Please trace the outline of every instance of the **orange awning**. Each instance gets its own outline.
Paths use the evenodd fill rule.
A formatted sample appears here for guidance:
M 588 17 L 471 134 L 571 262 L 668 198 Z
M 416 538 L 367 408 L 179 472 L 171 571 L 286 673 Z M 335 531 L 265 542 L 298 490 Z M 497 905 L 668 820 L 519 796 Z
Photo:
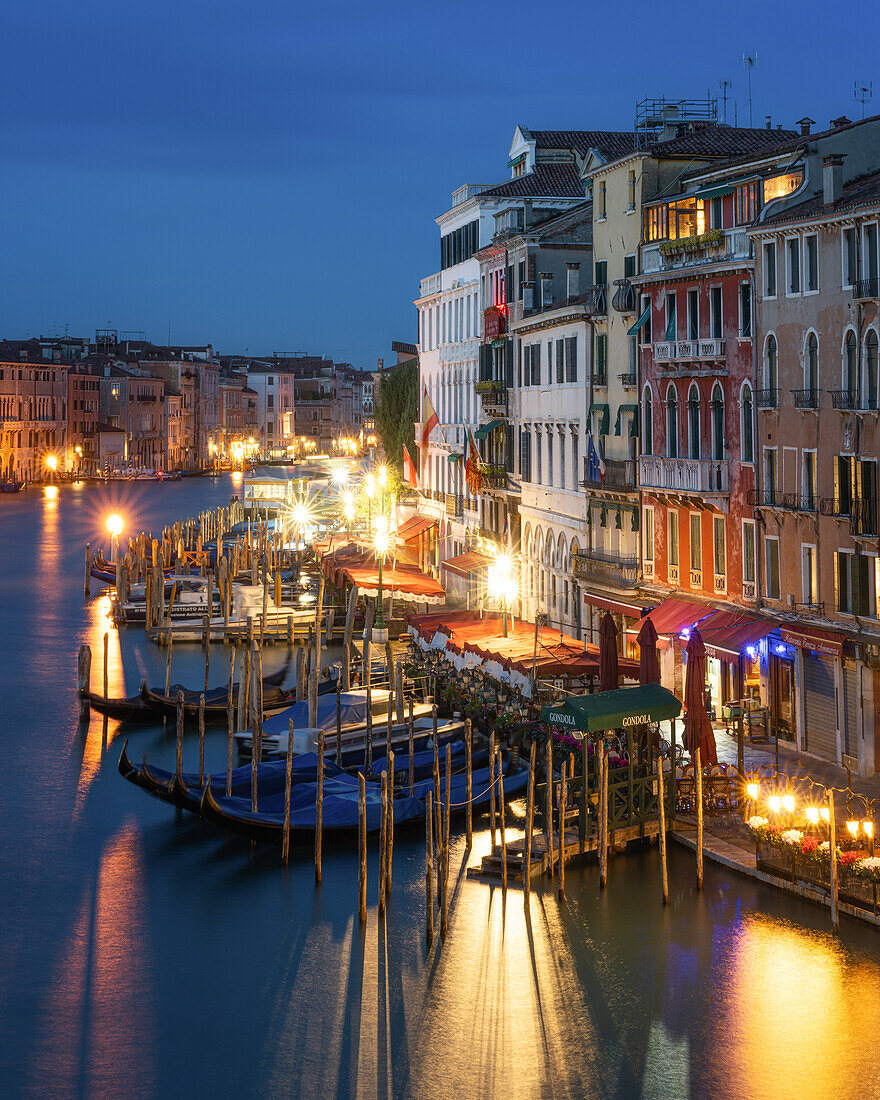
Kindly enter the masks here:
M 488 567 L 493 559 L 477 551 L 468 551 L 459 555 L 447 559 L 442 562 L 442 568 L 455 575 L 466 579 L 470 576 Z
M 419 536 L 432 527 L 437 526 L 437 520 L 430 517 L 419 515 L 413 515 L 406 520 L 397 528 L 396 535 L 398 543 L 411 541 Z
M 345 580 L 357 586 L 362 594 L 373 597 L 378 596 L 378 560 L 373 552 L 347 546 L 334 553 L 325 555 L 321 567 L 330 581 L 339 588 Z M 414 602 L 439 603 L 445 601 L 445 591 L 440 583 L 414 565 L 398 560 L 394 563 L 387 557 L 382 570 L 383 594 Z

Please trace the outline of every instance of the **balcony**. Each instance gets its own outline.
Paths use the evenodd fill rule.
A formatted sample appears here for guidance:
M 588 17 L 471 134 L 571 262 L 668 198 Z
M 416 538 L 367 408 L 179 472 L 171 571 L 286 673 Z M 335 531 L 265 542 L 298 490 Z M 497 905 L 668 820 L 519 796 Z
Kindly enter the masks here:
M 877 500 L 872 497 L 863 498 L 849 497 L 832 497 L 820 499 L 819 510 L 823 515 L 849 520 L 851 532 L 854 536 L 873 537 L 878 534 L 878 513 Z
M 796 409 L 809 410 L 817 410 L 819 406 L 819 391 L 816 389 L 798 389 L 791 391 L 794 396 L 794 401 Z
M 608 382 L 607 371 L 603 369 L 600 371 L 594 371 L 593 376 L 593 382 L 594 386 L 606 387 Z
M 636 374 L 631 372 L 632 373 L 625 373 L 618 376 L 621 386 L 625 388 L 635 388 L 636 384 Z
M 590 550 L 581 550 L 572 555 L 572 572 L 575 578 L 630 590 L 638 585 L 639 566 L 637 557 L 626 557 Z
M 584 487 L 626 492 L 636 491 L 636 469 L 634 460 L 619 460 L 611 459 L 605 461 L 605 474 L 603 479 L 594 479 L 589 476 L 588 469 L 588 460 L 584 458 L 584 478 L 582 483 Z
M 463 495 L 451 493 L 445 493 L 445 505 L 446 515 L 451 518 L 463 516 Z
M 592 315 L 605 316 L 607 313 L 607 299 L 608 289 L 606 285 L 600 284 L 587 287 L 584 292 L 585 306 L 588 313 Z
M 774 508 L 805 513 L 814 513 L 819 509 L 820 499 L 813 494 L 789 493 L 784 493 L 778 490 L 770 489 L 770 490 L 748 491 L 748 503 L 754 507 Z
M 726 340 L 717 338 L 670 341 L 655 342 L 653 346 L 654 362 L 663 363 L 704 360 L 717 362 L 726 359 Z
M 425 278 L 420 281 L 420 297 L 426 297 L 440 292 L 442 275 L 440 272 Z
M 779 409 L 779 404 L 780 390 L 777 388 L 764 388 L 755 390 L 755 404 L 758 409 Z
M 502 489 L 506 488 L 507 482 L 507 472 L 506 468 L 503 464 L 493 463 L 485 463 L 481 465 L 481 471 L 484 489 Z
M 645 489 L 655 489 L 690 494 L 716 494 L 729 492 L 727 462 L 718 460 L 686 459 L 644 456 L 639 460 L 640 486 Z
M 711 230 L 706 233 L 677 241 L 652 242 L 642 247 L 642 271 L 647 274 L 671 268 L 698 266 L 729 258 L 751 257 L 751 242 L 747 232 L 740 230 Z
M 637 288 L 627 279 L 618 279 L 613 282 L 617 288 L 612 299 L 612 306 L 616 312 L 626 314 L 634 314 L 637 310 L 639 302 L 639 296 Z
M 840 411 L 852 411 L 858 409 L 858 395 L 856 390 L 846 389 L 842 390 L 832 390 L 828 391 L 831 395 L 833 408 Z
M 880 278 L 875 276 L 860 280 L 853 285 L 853 297 L 857 299 L 873 299 L 880 298 Z
M 495 414 L 501 413 L 506 416 L 508 405 L 508 389 L 503 381 L 491 380 L 489 381 L 481 381 L 476 384 L 475 388 L 480 397 L 481 405 L 484 412 Z

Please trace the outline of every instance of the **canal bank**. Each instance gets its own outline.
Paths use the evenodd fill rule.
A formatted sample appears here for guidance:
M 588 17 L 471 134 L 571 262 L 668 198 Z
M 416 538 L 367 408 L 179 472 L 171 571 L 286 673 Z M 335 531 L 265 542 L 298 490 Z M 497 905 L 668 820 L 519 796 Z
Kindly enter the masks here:
M 534 882 L 528 913 L 520 892 L 465 881 L 465 866 L 490 851 L 487 821 L 478 821 L 469 861 L 462 836 L 452 838 L 450 936 L 429 951 L 424 942 L 424 842 L 420 836 L 396 840 L 393 888 L 383 920 L 377 915 L 375 846 L 368 853 L 368 923 L 357 926 L 356 853 L 342 847 L 324 853 L 324 882 L 316 889 L 311 853 L 281 869 L 276 850 L 251 846 L 145 797 L 122 781 L 115 769 L 122 741 L 115 722 L 78 727 L 74 655 L 84 641 L 99 654 L 104 631 L 110 631 L 110 691 L 121 695 L 164 678 L 164 654 L 137 630 L 113 631 L 102 595 L 82 598 L 82 546 L 104 540 L 103 521 L 110 507 L 125 514 L 132 530 L 152 528 L 228 501 L 232 483 L 225 479 L 159 486 L 60 488 L 54 502 L 35 492 L 1 503 L 0 586 L 4 757 L 8 777 L 0 807 L 4 936 L 0 942 L 0 1053 L 5 1091 L 11 1096 L 177 1096 L 198 1091 L 220 1096 L 409 1096 L 466 1095 L 643 1097 L 860 1095 L 873 1077 L 873 1005 L 880 994 L 880 947 L 875 930 L 844 924 L 839 942 L 827 933 L 827 914 L 811 904 L 707 865 L 703 894 L 695 891 L 692 854 L 670 850 L 670 906 L 660 903 L 656 854 L 650 850 L 613 859 L 605 891 L 594 865 L 566 869 L 566 902 L 558 904 L 551 883 Z M 159 724 L 136 731 L 130 750 L 166 768 L 174 765 L 174 738 Z M 175 649 L 175 676 L 194 684 L 204 674 L 202 650 Z M 208 732 L 207 767 L 225 767 L 225 736 Z M 194 738 L 183 746 L 187 770 L 198 763 Z

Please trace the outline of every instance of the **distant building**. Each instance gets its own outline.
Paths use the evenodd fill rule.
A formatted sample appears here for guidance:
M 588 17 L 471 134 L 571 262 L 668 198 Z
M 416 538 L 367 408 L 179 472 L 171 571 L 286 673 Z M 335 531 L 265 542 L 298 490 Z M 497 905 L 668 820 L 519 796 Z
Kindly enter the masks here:
M 0 478 L 27 481 L 41 479 L 46 475 L 46 458 L 51 455 L 57 459 L 59 469 L 63 469 L 68 437 L 68 394 L 67 365 L 53 359 L 46 359 L 38 340 L 0 341 Z
M 67 372 L 67 387 L 68 433 L 64 468 L 69 472 L 86 477 L 97 476 L 101 467 L 97 427 L 100 420 L 100 376 L 96 368 L 85 362 L 78 362 L 70 365 Z

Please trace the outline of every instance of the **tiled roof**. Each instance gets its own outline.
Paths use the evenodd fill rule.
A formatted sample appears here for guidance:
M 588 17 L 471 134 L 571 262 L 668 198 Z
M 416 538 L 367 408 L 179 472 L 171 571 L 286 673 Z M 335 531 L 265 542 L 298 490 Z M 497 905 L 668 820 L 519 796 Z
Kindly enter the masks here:
M 534 197 L 585 198 L 585 187 L 574 164 L 544 165 L 538 164 L 531 172 L 482 191 L 479 195 L 517 198 Z
M 799 136 L 796 131 L 710 125 L 698 127 L 667 141 L 658 142 L 648 147 L 648 152 L 656 158 L 693 156 L 722 157 L 752 156 L 759 153 L 765 154 L 783 147 Z
M 616 158 L 627 154 L 635 149 L 635 134 L 631 131 L 564 131 L 530 130 L 529 134 L 535 141 L 538 148 L 571 149 L 585 158 L 591 149 L 596 149 L 605 158 Z
M 0 362 L 28 363 L 46 366 L 66 366 L 68 361 L 45 359 L 39 341 L 35 339 L 27 340 L 0 340 Z
M 822 192 L 818 192 L 810 198 L 766 218 L 763 225 L 802 220 L 828 214 L 834 214 L 858 208 L 880 205 L 880 170 L 857 178 L 843 185 L 841 198 L 831 206 L 825 206 Z

